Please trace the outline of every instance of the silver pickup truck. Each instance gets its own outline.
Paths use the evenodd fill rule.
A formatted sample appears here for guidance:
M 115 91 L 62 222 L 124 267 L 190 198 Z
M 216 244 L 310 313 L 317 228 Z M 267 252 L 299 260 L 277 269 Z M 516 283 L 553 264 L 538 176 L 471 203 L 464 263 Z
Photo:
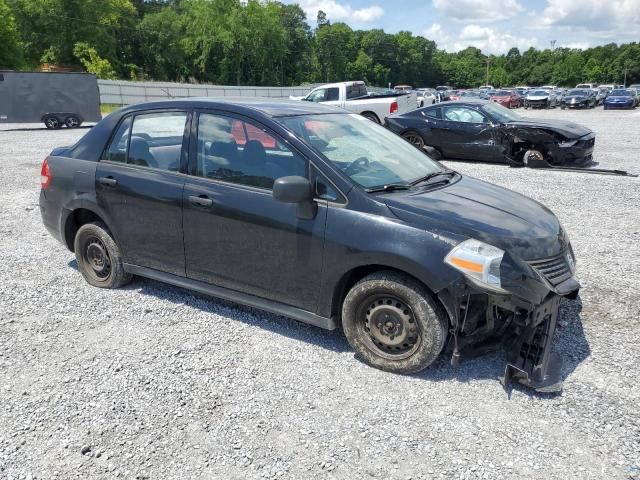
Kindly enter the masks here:
M 360 114 L 377 123 L 383 123 L 388 115 L 398 113 L 404 113 L 417 108 L 416 92 L 405 94 L 375 94 L 368 92 L 365 83 L 361 81 L 351 81 L 328 84 L 317 87 L 304 97 L 290 97 L 291 99 L 322 103 L 340 107 L 355 113 Z

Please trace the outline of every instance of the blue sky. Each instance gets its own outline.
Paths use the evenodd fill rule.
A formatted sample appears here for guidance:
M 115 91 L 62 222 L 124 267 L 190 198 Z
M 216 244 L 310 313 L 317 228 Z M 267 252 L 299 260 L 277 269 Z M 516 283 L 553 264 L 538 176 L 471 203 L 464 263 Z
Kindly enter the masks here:
M 324 10 L 332 22 L 342 21 L 357 29 L 381 28 L 392 33 L 402 30 L 408 30 L 436 41 L 439 47 L 451 51 L 457 51 L 470 45 L 478 47 L 486 53 L 501 54 L 515 46 L 523 50 L 529 47 L 547 48 L 554 39 L 557 47 L 584 48 L 613 42 L 620 43 L 640 40 L 640 0 L 394 0 L 286 0 L 288 3 L 299 3 L 306 12 L 309 24 L 314 28 L 317 10 Z

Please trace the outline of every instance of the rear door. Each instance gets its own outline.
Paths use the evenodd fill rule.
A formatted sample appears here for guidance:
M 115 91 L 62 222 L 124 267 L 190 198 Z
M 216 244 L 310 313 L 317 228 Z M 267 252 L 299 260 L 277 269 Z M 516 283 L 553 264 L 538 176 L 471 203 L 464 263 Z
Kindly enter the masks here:
M 205 111 L 198 113 L 198 123 L 191 149 L 189 174 L 184 191 L 184 235 L 187 276 L 196 280 L 269 299 L 311 311 L 315 310 L 321 278 L 326 206 L 320 205 L 314 218 L 309 220 L 298 218 L 296 205 L 283 203 L 272 199 L 273 180 L 284 176 L 295 175 L 309 177 L 309 163 L 287 142 L 260 124 L 249 119 L 222 112 Z
M 106 212 L 117 240 L 122 248 L 125 263 L 155 269 L 181 276 L 185 275 L 182 220 L 182 198 L 187 160 L 188 130 L 190 115 L 187 111 L 174 110 L 136 113 L 123 118 L 112 139 L 102 156 L 96 171 L 96 192 L 99 204 Z
M 442 153 L 446 158 L 488 161 L 494 160 L 495 152 L 494 128 L 487 117 L 473 108 L 455 104 L 442 106 L 442 119 L 439 124 L 440 129 Z

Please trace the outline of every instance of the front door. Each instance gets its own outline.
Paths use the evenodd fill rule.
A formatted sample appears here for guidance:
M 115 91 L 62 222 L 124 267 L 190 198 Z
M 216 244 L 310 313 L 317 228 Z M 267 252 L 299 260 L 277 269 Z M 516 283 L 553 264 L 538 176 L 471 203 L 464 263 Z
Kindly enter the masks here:
M 489 161 L 493 160 L 495 155 L 495 148 L 494 129 L 491 123 L 483 114 L 472 108 L 453 104 L 449 106 L 442 106 L 441 135 L 441 140 L 443 147 L 443 154 L 447 158 L 470 160 Z
M 106 213 L 114 234 L 122 249 L 125 263 L 155 269 L 181 276 L 185 275 L 182 222 L 182 202 L 187 154 L 188 113 L 183 111 L 142 113 L 125 117 L 103 155 L 96 172 L 96 193 L 99 205 Z
M 192 143 L 188 178 L 184 190 L 184 239 L 187 277 L 272 300 L 315 312 L 321 277 L 326 208 L 320 207 L 312 220 L 298 219 L 296 205 L 282 203 L 273 199 L 271 191 L 275 179 L 290 175 L 309 176 L 308 162 L 284 141 L 258 123 L 244 118 L 204 112 L 198 115 L 197 141 Z

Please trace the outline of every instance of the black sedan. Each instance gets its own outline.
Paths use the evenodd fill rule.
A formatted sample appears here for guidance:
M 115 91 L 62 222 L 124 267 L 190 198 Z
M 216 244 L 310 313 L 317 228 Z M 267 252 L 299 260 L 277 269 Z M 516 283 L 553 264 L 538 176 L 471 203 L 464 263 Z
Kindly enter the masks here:
M 572 89 L 562 97 L 561 104 L 561 109 L 570 108 L 594 108 L 597 104 L 597 98 L 594 91 L 587 89 Z
M 434 105 L 402 114 L 389 116 L 384 123 L 388 128 L 437 159 L 452 159 L 507 163 L 516 166 L 528 165 L 533 166 L 585 165 L 591 162 L 596 135 L 589 129 L 573 122 L 527 118 L 494 103 L 480 100 L 468 100 Z

